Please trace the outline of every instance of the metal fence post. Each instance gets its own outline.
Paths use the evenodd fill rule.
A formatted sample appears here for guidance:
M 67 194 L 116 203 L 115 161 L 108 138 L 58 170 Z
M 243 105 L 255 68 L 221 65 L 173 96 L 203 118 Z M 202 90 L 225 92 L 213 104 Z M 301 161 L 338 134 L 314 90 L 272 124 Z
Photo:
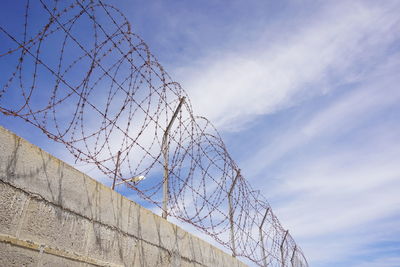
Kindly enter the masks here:
M 178 106 L 173 115 L 164 133 L 161 147 L 164 160 L 164 165 L 163 186 L 163 205 L 162 218 L 167 219 L 168 213 L 168 207 L 169 186 L 168 188 L 169 182 L 169 169 L 168 164 L 169 160 L 168 155 L 169 151 L 168 150 L 168 137 L 170 129 L 171 128 L 173 123 L 185 100 L 185 97 L 182 97 L 179 102 Z
M 264 236 L 262 228 L 267 216 L 269 212 L 270 208 L 268 207 L 266 210 L 265 214 L 260 225 L 259 230 L 260 240 L 263 260 L 264 266 L 267 266 L 267 262 L 266 257 L 264 243 Z
M 284 243 L 288 234 L 288 230 L 286 230 L 285 234 L 280 247 L 281 253 L 281 258 L 282 266 L 284 267 L 285 265 L 285 260 L 283 248 Z
M 122 151 L 118 151 L 117 156 L 115 171 L 114 176 L 112 187 L 112 191 L 113 189 L 114 191 L 116 180 L 117 175 L 118 171 L 120 158 L 121 152 Z
M 234 211 L 232 205 L 232 194 L 233 190 L 238 178 L 240 175 L 240 170 L 238 170 L 235 178 L 231 185 L 228 195 L 229 214 L 230 226 L 230 236 L 232 248 L 232 256 L 235 257 L 236 257 L 236 250 L 234 236 L 234 222 L 233 224 Z

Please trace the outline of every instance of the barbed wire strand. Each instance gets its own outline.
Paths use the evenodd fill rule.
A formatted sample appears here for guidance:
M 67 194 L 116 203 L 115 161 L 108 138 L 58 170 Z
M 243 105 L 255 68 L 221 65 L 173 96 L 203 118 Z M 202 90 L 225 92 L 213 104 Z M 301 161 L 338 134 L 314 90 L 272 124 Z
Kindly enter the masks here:
M 168 176 L 168 215 L 192 225 L 231 251 L 234 256 L 245 258 L 260 266 L 308 266 L 305 256 L 288 231 L 282 227 L 266 199 L 258 191 L 253 190 L 228 152 L 219 133 L 208 119 L 194 115 L 189 97 L 179 83 L 173 81 L 149 49 L 148 45 L 136 34 L 132 33 L 129 21 L 119 9 L 100 0 L 77 1 L 40 0 L 34 3 L 27 0 L 22 8 L 22 30 L 10 25 L 0 25 L 0 38 L 4 44 L 0 49 L 0 63 L 12 70 L 8 74 L 4 71 L 0 96 L 0 110 L 3 115 L 18 117 L 40 129 L 48 138 L 65 145 L 78 163 L 96 166 L 104 176 L 121 181 L 126 181 L 125 185 L 149 203 L 162 208 L 162 195 L 164 162 L 162 153 L 165 131 L 182 98 L 185 100 L 168 135 Z M 149 177 L 148 182 L 135 183 L 127 180 L 138 175 Z M 33 21 L 31 12 L 36 12 Z

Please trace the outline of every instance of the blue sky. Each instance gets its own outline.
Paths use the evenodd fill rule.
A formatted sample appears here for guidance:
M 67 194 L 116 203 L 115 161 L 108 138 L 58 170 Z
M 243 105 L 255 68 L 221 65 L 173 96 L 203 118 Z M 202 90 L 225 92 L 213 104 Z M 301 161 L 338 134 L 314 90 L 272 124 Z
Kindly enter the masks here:
M 180 83 L 190 95 L 195 114 L 207 116 L 219 129 L 230 152 L 242 170 L 243 175 L 268 198 L 278 217 L 302 248 L 311 266 L 400 266 L 400 74 L 400 1 L 394 1 L 201 1 L 120 1 L 112 2 L 123 11 L 133 26 L 133 31 L 141 36 L 174 80 Z M 31 129 L 17 119 L 0 116 L 2 125 L 65 160 L 70 160 L 63 146 L 51 143 L 39 130 Z

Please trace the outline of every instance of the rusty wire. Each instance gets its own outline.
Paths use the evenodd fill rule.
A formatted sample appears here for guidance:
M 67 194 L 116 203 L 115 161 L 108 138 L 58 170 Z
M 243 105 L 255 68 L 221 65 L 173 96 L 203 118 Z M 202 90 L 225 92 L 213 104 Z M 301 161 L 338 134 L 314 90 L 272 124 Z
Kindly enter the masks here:
M 178 83 L 174 82 L 152 54 L 144 41 L 131 31 L 131 25 L 120 10 L 100 0 L 76 1 L 42 0 L 33 2 L 26 0 L 21 8 L 21 27 L 0 24 L 0 63 L 2 67 L 7 66 L 8 73 L 3 70 L 1 77 L 0 110 L 3 115 L 18 117 L 39 128 L 52 140 L 64 144 L 77 161 L 95 165 L 105 176 L 123 181 L 138 175 L 151 176 L 150 182 L 138 184 L 127 182 L 127 186 L 148 202 L 161 208 L 161 199 L 163 180 L 162 138 L 165 130 L 182 97 L 186 99 L 176 118 L 168 139 L 169 188 L 168 215 L 190 224 L 212 237 L 238 257 L 244 257 L 260 266 L 308 266 L 305 256 L 290 234 L 281 225 L 263 196 L 252 188 L 242 175 L 239 168 L 229 154 L 218 132 L 207 118 L 194 116 L 188 96 Z

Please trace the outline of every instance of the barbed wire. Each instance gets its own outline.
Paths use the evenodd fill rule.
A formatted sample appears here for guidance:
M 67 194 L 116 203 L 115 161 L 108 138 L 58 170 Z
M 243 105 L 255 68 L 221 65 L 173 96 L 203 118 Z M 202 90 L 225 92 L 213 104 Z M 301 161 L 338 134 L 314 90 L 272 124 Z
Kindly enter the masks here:
M 0 100 L 0 110 L 3 115 L 18 117 L 40 129 L 52 140 L 64 144 L 77 161 L 94 165 L 106 176 L 117 181 L 126 181 L 125 185 L 151 204 L 155 205 L 171 216 L 194 226 L 231 251 L 234 256 L 246 258 L 260 266 L 308 266 L 305 256 L 290 234 L 282 226 L 264 197 L 252 188 L 242 175 L 239 168 L 228 152 L 218 132 L 208 119 L 194 115 L 188 95 L 178 83 L 172 80 L 140 37 L 132 32 L 130 22 L 119 9 L 100 0 L 76 1 L 42 0 L 32 2 L 26 0 L 19 9 L 22 23 L 19 28 L 15 23 L 0 26 L 0 62 L 2 69 Z M 142 175 L 151 178 L 139 183 L 131 182 L 130 178 Z M 167 192 L 167 201 L 161 197 Z M 5 70 L 11 70 L 8 76 Z

